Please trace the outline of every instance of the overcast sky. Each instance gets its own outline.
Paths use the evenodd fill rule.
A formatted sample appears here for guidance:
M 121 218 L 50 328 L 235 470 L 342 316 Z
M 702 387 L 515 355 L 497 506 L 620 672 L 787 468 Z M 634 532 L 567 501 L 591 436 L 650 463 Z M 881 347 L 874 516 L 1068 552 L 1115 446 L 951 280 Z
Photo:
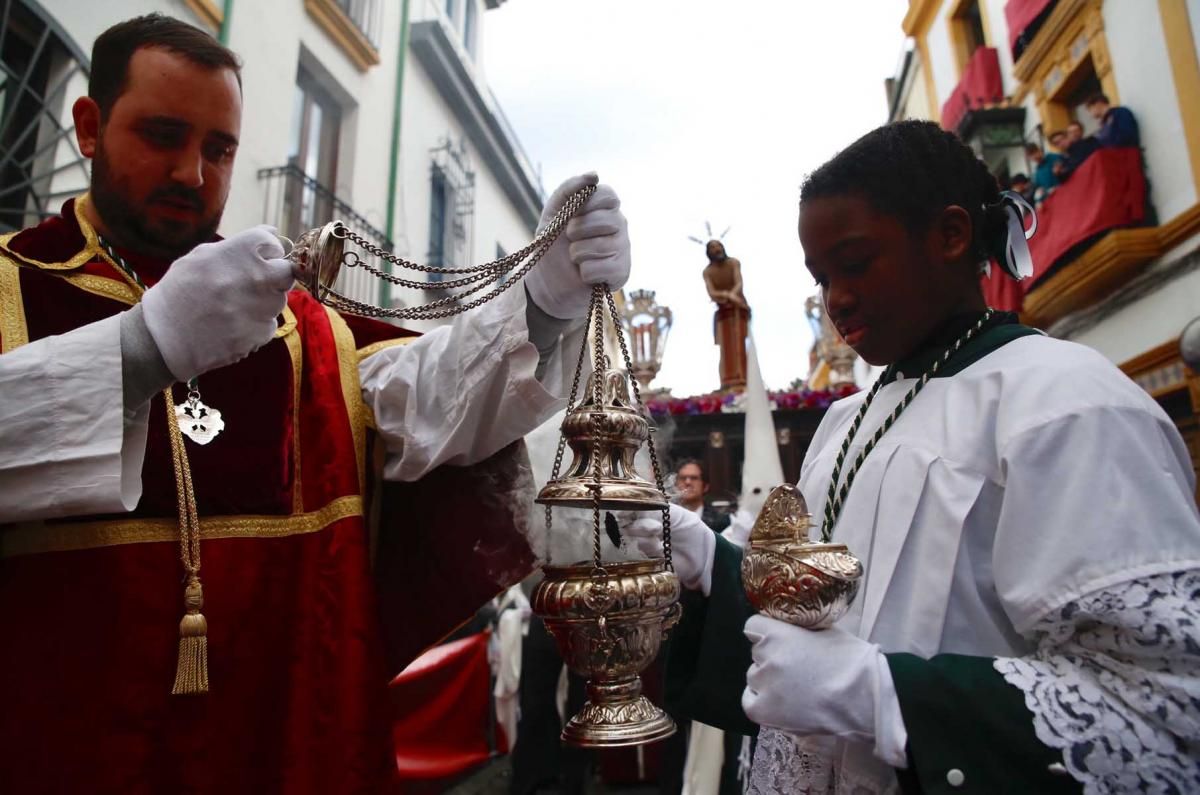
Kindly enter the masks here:
M 900 27 L 906 0 L 510 0 L 485 15 L 482 54 L 486 78 L 532 160 L 540 165 L 547 192 L 571 175 L 592 169 L 617 190 L 630 225 L 633 271 L 626 289 L 650 288 L 675 314 L 662 371 L 653 386 L 668 386 L 677 397 L 718 389 L 718 351 L 712 342 L 712 305 L 703 286 L 704 250 L 687 236 L 705 237 L 705 220 L 717 235 L 729 227 L 725 242 L 729 254 L 740 259 L 766 386 L 779 390 L 807 371 L 811 334 L 803 315 L 804 299 L 816 292 L 795 233 L 799 184 L 807 174 L 861 134 L 886 121 L 885 79 L 894 74 L 905 39 Z

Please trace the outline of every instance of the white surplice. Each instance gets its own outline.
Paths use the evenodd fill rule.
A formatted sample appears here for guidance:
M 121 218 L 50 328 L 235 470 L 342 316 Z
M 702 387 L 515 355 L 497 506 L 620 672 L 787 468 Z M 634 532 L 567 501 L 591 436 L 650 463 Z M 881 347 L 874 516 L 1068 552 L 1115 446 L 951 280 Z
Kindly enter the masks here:
M 1155 401 L 1094 350 L 1034 334 L 1011 341 L 951 377 L 932 379 L 877 444 L 858 471 L 833 535 L 864 563 L 865 575 L 858 598 L 839 626 L 880 645 L 884 652 L 908 652 L 927 658 L 940 653 L 1023 659 L 1036 650 L 1039 625 L 1066 604 L 1147 578 L 1200 568 L 1200 533 L 1191 460 L 1175 426 Z M 896 786 L 894 772 L 871 755 L 871 748 L 819 738 L 794 739 L 764 728 L 754 762 L 754 791 L 795 791 L 886 791 Z M 819 528 L 836 456 L 866 393 L 833 403 L 811 443 L 799 484 Z M 850 463 L 921 374 L 907 373 L 879 391 L 846 455 Z

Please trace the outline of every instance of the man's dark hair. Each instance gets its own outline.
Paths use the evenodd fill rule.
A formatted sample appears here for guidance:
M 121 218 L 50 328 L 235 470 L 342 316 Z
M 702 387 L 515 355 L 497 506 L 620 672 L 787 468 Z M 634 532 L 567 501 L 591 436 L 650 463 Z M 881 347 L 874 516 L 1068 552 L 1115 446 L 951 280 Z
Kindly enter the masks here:
M 1029 178 L 1023 173 L 1018 173 L 1011 177 L 1011 183 L 1014 184 L 1022 182 L 1029 182 Z
M 691 465 L 697 466 L 700 472 L 701 481 L 707 485 L 709 482 L 707 470 L 704 464 L 699 460 L 695 458 L 687 458 L 677 462 L 674 471 L 676 475 L 684 466 Z
M 1096 92 L 1087 97 L 1085 102 L 1085 106 L 1091 106 L 1100 103 L 1111 104 L 1109 99 L 1103 92 Z
M 130 60 L 137 50 L 150 47 L 160 48 L 182 56 L 194 64 L 212 69 L 228 68 L 234 72 L 241 88 L 241 62 L 236 55 L 205 31 L 172 17 L 152 13 L 119 23 L 104 31 L 95 41 L 92 52 L 88 94 L 98 105 L 102 119 L 106 119 L 112 107 L 126 87 Z
M 915 234 L 923 233 L 946 207 L 956 205 L 969 212 L 973 227 L 972 258 L 977 262 L 989 257 L 1004 258 L 1007 239 L 1007 214 L 1000 202 L 999 188 L 995 177 L 973 150 L 952 133 L 931 122 L 915 120 L 905 120 L 884 125 L 864 135 L 808 176 L 801 188 L 801 203 L 819 198 L 852 195 L 864 199 L 878 212 L 897 219 Z

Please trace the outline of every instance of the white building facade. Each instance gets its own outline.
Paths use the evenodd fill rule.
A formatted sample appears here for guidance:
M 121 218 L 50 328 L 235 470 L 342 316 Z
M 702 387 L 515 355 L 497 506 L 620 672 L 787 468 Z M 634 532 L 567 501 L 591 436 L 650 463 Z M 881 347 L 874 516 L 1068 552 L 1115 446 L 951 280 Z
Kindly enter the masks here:
M 1081 229 L 1077 240 L 1023 291 L 1018 303 L 1023 319 L 1054 335 L 1095 347 L 1155 396 L 1176 421 L 1192 449 L 1194 462 L 1200 462 L 1200 378 L 1182 362 L 1178 342 L 1185 325 L 1200 315 L 1200 58 L 1200 0 L 912 0 L 902 27 L 907 38 L 896 75 L 887 81 L 890 119 L 921 118 L 936 120 L 972 145 L 1002 182 L 1019 172 L 1031 175 L 1035 165 L 1027 159 L 1024 144 L 1046 146 L 1049 135 L 1077 120 L 1089 135 L 1098 125 L 1085 110 L 1086 99 L 1099 91 L 1134 113 L 1140 132 L 1142 184 L 1109 187 L 1092 195 L 1072 194 L 1077 212 L 1064 212 L 1063 201 L 1043 212 L 1050 224 L 1086 223 L 1070 216 L 1087 215 L 1089 202 L 1120 202 L 1143 186 L 1149 203 L 1127 223 Z M 1065 195 L 1070 180 L 1057 190 Z
M 482 263 L 524 246 L 533 236 L 544 194 L 539 180 L 486 83 L 480 67 L 486 16 L 504 0 L 114 0 L 100 5 L 88 0 L 7 0 L 0 11 L 0 52 L 5 76 L 0 92 L 0 231 L 27 226 L 57 211 L 63 201 L 87 188 L 88 162 L 79 156 L 71 129 L 70 103 L 86 92 L 88 58 L 94 37 L 116 22 L 152 11 L 174 16 L 211 32 L 243 58 L 244 101 L 242 133 L 231 191 L 221 229 L 225 235 L 258 223 L 272 223 L 289 237 L 337 218 L 401 257 L 424 264 L 458 268 Z M 403 306 L 429 302 L 437 293 L 386 287 L 359 270 L 342 274 L 337 287 L 357 300 Z M 407 271 L 398 274 L 418 281 L 437 277 Z

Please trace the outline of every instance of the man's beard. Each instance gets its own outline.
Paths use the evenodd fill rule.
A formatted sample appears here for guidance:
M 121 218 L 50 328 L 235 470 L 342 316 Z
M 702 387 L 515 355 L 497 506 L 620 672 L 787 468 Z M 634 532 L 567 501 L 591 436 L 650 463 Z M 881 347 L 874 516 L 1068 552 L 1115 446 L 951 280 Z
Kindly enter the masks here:
M 211 217 L 201 217 L 198 223 L 164 220 L 153 222 L 130 201 L 122 183 L 113 176 L 105 149 L 98 143 L 93 162 L 90 196 L 92 202 L 114 242 L 136 253 L 173 260 L 187 253 L 200 244 L 212 240 L 220 223 L 223 208 L 218 209 Z M 180 200 L 202 209 L 203 201 L 196 191 L 177 185 L 155 190 L 147 198 L 147 203 L 166 198 Z

